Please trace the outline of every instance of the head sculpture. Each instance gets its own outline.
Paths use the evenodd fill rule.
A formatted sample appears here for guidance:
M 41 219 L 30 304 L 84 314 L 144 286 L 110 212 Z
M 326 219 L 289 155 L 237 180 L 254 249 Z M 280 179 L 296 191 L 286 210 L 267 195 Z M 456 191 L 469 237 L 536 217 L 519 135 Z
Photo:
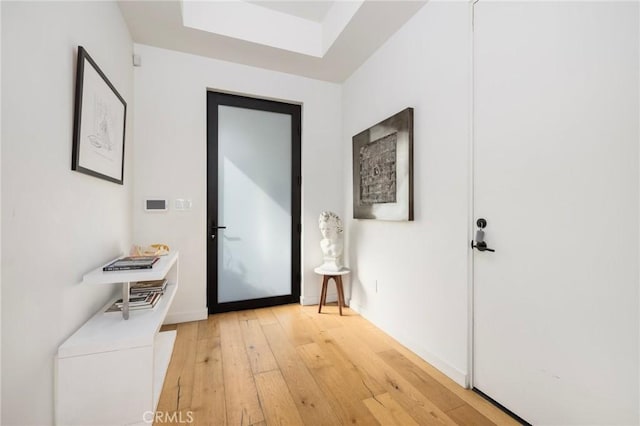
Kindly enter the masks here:
M 319 225 L 323 238 L 328 239 L 335 239 L 339 238 L 343 231 L 342 222 L 338 215 L 329 211 L 325 211 L 320 214 L 319 219 Z
M 323 269 L 334 271 L 338 271 L 343 267 L 342 260 L 343 246 L 342 235 L 343 231 L 342 222 L 338 215 L 329 211 L 323 211 L 319 217 L 319 227 L 323 238 L 320 243 L 324 258 Z

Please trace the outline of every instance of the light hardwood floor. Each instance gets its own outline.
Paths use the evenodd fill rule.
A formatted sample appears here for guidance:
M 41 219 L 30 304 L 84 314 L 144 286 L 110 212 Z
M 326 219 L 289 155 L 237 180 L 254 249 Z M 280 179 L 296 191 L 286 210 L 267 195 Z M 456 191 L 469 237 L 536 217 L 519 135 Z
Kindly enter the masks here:
M 402 425 L 516 425 L 515 421 L 473 392 L 465 390 L 347 307 L 340 318 L 335 305 L 324 306 L 322 315 L 317 313 L 317 306 L 286 305 L 278 307 L 212 315 L 207 320 L 162 327 L 177 330 L 177 337 L 172 358 L 157 411 L 168 414 L 155 424 L 183 424 L 192 418 L 194 425 Z

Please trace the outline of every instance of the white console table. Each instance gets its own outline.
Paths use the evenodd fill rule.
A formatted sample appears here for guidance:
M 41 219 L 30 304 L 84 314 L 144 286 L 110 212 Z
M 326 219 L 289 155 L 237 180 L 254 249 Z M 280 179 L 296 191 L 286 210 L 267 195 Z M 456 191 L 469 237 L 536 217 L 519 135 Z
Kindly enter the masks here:
M 175 331 L 159 332 L 178 287 L 178 252 L 171 252 L 156 263 L 152 269 L 140 270 L 103 272 L 101 267 L 85 275 L 83 283 L 97 285 L 104 284 L 125 283 L 128 292 L 128 282 L 154 280 L 168 278 L 168 283 L 164 295 L 153 309 L 131 311 L 127 320 L 118 312 L 104 312 L 117 298 L 111 300 L 76 332 L 59 347 L 56 359 L 55 416 L 57 425 L 121 425 L 142 424 L 153 418 L 152 412 L 156 409 L 171 356 L 176 335 Z

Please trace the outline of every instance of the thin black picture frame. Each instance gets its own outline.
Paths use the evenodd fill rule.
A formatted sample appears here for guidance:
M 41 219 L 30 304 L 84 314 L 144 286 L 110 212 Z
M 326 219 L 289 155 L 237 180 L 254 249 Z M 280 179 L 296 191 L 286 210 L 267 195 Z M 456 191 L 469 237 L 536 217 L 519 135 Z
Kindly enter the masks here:
M 75 171 L 122 185 L 124 180 L 124 162 L 127 103 L 91 57 L 83 46 L 78 46 L 75 99 L 72 157 L 71 169 Z

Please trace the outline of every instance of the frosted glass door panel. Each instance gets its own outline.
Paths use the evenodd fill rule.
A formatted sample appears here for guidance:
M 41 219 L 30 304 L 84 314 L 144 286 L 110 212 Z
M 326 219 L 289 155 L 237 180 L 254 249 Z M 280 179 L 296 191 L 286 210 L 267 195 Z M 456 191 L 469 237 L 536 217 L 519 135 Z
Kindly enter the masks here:
M 230 302 L 291 294 L 291 229 L 292 225 L 291 208 L 291 115 L 220 105 L 218 109 L 218 223 L 226 228 L 218 231 L 218 303 Z

